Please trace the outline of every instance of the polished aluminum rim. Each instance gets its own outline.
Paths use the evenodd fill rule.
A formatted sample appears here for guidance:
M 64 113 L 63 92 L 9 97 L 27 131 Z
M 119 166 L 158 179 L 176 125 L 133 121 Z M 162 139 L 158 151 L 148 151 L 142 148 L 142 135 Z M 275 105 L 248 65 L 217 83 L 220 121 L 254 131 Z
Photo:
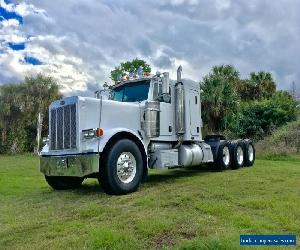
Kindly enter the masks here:
M 123 152 L 119 157 L 117 161 L 117 175 L 120 181 L 124 183 L 130 183 L 134 178 L 136 174 L 136 162 L 135 158 L 132 153 L 128 152 Z
M 241 146 L 238 146 L 237 149 L 237 161 L 239 165 L 242 165 L 244 160 L 243 150 Z
M 223 149 L 223 161 L 225 165 L 229 165 L 230 159 L 230 152 L 228 147 L 226 145 Z
M 248 157 L 250 162 L 252 162 L 254 158 L 254 150 L 252 145 L 250 144 L 248 147 Z

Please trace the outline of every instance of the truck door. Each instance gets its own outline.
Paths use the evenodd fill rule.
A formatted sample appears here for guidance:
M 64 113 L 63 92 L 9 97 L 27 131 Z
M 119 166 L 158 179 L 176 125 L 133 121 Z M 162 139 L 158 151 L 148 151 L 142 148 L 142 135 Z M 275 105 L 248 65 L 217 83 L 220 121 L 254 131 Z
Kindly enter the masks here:
M 189 107 L 190 113 L 189 111 L 190 117 L 190 132 L 192 136 L 199 136 L 200 132 L 201 120 L 200 103 L 200 99 L 199 92 L 196 90 L 190 89 L 189 94 Z
M 161 109 L 160 116 L 160 136 L 171 136 L 174 132 L 174 124 L 173 126 L 174 120 L 174 113 L 172 103 L 172 98 L 170 103 L 160 101 L 160 111 Z M 157 100 L 157 98 L 162 92 L 162 82 L 160 78 L 158 78 L 153 80 L 153 91 L 152 96 L 153 94 L 153 100 Z

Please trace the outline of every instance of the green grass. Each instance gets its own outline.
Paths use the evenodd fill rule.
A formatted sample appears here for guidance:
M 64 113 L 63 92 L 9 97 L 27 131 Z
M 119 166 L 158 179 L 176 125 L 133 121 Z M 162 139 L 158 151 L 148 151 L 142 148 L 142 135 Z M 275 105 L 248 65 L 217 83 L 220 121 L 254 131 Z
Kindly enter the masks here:
M 203 169 L 189 169 L 158 171 L 151 171 L 149 181 L 141 185 L 138 192 L 123 196 L 110 196 L 103 193 L 96 180 L 86 180 L 81 189 L 70 191 L 53 191 L 47 184 L 38 170 L 38 157 L 28 156 L 0 156 L 0 249 L 138 249 L 142 248 L 149 249 L 173 248 L 180 249 L 239 249 L 239 234 L 296 234 L 299 242 L 300 230 L 300 158 L 295 157 L 291 160 L 279 159 L 275 161 L 258 159 L 254 167 L 222 172 L 213 172 Z

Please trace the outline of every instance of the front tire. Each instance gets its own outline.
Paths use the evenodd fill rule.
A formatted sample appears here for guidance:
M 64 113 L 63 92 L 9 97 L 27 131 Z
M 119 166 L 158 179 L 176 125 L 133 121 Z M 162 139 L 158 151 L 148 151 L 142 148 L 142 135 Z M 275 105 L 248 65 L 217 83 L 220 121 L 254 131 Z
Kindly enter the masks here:
M 106 193 L 111 194 L 117 194 L 115 195 L 125 194 L 136 191 L 141 181 L 143 172 L 143 162 L 142 155 L 137 145 L 132 141 L 128 139 L 123 139 L 116 142 L 104 155 L 103 164 L 100 170 L 100 183 Z
M 84 179 L 85 178 L 79 177 L 74 177 L 56 176 L 49 176 L 45 175 L 45 178 L 47 182 L 53 189 L 57 190 L 61 190 L 74 189 L 80 187 Z

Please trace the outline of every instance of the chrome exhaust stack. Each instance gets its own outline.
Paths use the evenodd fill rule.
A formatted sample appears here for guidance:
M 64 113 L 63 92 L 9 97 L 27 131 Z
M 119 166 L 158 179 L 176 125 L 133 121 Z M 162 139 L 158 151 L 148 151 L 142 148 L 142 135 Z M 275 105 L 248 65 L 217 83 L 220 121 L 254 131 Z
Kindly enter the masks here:
M 178 142 L 175 147 L 176 148 L 180 147 L 183 141 L 183 136 L 185 133 L 185 103 L 184 86 L 181 78 L 182 66 L 179 66 L 177 70 L 177 81 L 175 85 L 175 127 L 176 133 L 178 136 Z
M 184 86 L 181 79 L 181 74 L 182 68 L 183 67 L 179 66 L 177 72 L 177 82 L 175 85 L 175 122 L 176 120 L 175 126 L 177 135 L 183 135 L 185 132 L 185 101 L 184 90 Z

